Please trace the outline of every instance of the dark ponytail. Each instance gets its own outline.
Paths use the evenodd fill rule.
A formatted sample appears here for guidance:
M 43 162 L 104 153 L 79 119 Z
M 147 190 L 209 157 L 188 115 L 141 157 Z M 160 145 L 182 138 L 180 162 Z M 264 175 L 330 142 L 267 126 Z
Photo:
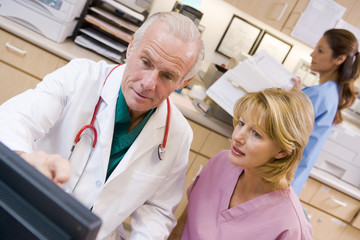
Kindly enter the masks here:
M 356 99 L 358 93 L 355 87 L 355 80 L 359 77 L 360 67 L 360 58 L 358 50 L 358 41 L 354 35 L 350 32 L 344 29 L 330 29 L 323 34 L 325 38 L 333 52 L 332 58 L 335 58 L 341 55 L 346 55 L 345 61 L 339 66 L 338 71 L 338 79 L 337 79 L 339 95 L 339 103 L 336 115 L 333 121 L 333 123 L 337 124 L 343 121 L 343 117 L 340 111 L 349 107 L 353 104 Z

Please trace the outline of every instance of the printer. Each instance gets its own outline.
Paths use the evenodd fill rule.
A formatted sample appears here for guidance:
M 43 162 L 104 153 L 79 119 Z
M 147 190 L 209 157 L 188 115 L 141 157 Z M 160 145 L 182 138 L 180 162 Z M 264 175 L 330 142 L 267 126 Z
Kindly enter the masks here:
M 336 176 L 340 179 L 353 185 L 360 188 L 360 128 L 357 124 L 353 124 L 345 121 L 340 124 L 333 126 L 332 131 L 329 136 L 324 145 L 315 163 L 315 167 Z
M 78 22 L 78 20 L 88 0 L 0 0 L 0 15 L 20 24 L 54 41 L 59 43 L 64 41 L 67 37 L 71 36 Z

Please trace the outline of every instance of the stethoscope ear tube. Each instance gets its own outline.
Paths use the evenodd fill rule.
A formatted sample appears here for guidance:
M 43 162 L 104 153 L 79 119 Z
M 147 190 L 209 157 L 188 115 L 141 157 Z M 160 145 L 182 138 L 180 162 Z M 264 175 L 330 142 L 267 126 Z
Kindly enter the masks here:
M 163 141 L 158 147 L 158 154 L 159 160 L 162 160 L 164 157 L 165 153 L 165 149 L 167 141 L 168 134 L 170 122 L 171 111 L 170 106 L 170 102 L 168 97 L 167 100 L 167 115 L 165 129 Z

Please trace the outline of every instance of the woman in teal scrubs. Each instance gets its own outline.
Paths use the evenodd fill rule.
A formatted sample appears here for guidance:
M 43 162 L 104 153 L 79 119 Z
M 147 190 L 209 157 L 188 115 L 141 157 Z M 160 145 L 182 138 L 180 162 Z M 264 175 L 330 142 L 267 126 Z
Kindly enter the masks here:
M 315 118 L 314 129 L 304 150 L 303 157 L 295 173 L 292 185 L 296 193 L 300 194 L 303 186 L 307 180 L 313 166 L 331 130 L 333 124 L 337 124 L 343 122 L 342 110 L 351 106 L 354 102 L 358 93 L 355 88 L 354 84 L 359 75 L 360 61 L 358 49 L 358 41 L 352 33 L 344 29 L 331 29 L 326 31 L 311 54 L 312 60 L 310 70 L 320 73 L 320 84 L 315 86 L 307 87 L 301 90 L 310 98 L 313 105 L 315 113 Z M 294 79 L 296 86 L 301 89 L 301 84 L 300 79 Z

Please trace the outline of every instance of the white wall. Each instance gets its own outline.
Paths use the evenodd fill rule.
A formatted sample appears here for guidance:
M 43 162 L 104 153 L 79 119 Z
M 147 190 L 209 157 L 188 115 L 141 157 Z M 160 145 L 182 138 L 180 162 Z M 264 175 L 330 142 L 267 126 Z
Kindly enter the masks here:
M 310 55 L 312 48 L 277 30 L 265 24 L 221 0 L 202 0 L 200 10 L 203 14 L 200 24 L 206 27 L 202 35 L 206 51 L 205 58 L 201 70 L 206 72 L 208 67 L 211 63 L 222 64 L 228 64 L 229 59 L 218 53 L 215 50 L 229 23 L 234 13 L 235 14 L 267 30 L 282 39 L 294 45 L 284 63 L 284 67 L 293 72 L 297 66 L 301 58 L 311 61 Z M 154 0 L 150 14 L 161 11 L 170 11 L 173 7 L 176 1 L 174 0 Z

